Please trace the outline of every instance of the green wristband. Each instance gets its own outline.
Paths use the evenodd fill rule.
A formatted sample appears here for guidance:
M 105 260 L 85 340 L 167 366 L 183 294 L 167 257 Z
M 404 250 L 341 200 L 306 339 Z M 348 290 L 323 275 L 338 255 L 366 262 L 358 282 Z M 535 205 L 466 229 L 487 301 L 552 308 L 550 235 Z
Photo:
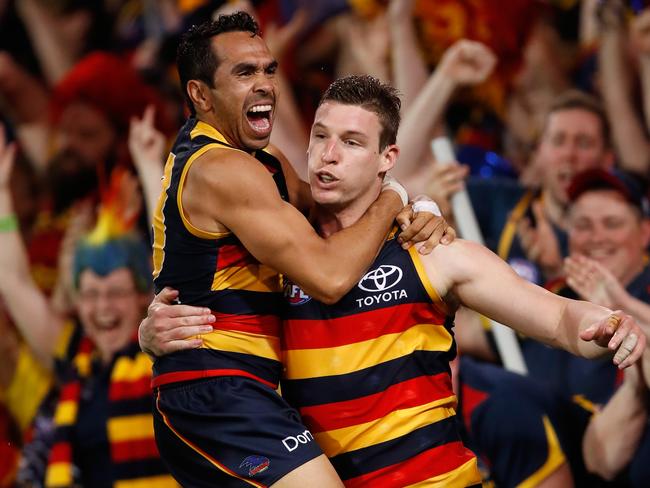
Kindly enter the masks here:
M 15 214 L 10 214 L 0 218 L 0 233 L 5 233 L 12 232 L 18 230 L 19 226 L 18 225 L 18 221 Z

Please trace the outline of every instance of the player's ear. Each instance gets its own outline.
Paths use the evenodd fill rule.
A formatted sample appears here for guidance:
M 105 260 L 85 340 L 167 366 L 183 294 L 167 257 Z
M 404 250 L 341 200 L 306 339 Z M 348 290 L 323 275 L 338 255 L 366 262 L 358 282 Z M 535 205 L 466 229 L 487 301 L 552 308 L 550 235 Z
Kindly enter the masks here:
M 395 144 L 391 144 L 384 148 L 381 154 L 381 159 L 379 171 L 381 173 L 385 173 L 393 168 L 396 162 L 399 155 L 399 147 Z
M 189 80 L 186 87 L 188 95 L 194 106 L 196 108 L 200 111 L 205 112 L 209 111 L 212 107 L 212 101 L 209 95 L 209 88 L 205 83 L 199 80 Z

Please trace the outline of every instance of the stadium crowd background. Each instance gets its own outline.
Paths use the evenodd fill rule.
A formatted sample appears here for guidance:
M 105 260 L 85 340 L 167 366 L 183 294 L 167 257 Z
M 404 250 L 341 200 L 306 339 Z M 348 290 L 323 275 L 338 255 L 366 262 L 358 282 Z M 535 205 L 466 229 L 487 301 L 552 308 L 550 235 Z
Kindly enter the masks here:
M 630 313 L 650 329 L 650 313 L 637 301 L 650 303 L 650 279 L 645 252 L 650 238 L 646 182 L 650 174 L 650 13 L 642 1 L 594 0 L 271 0 L 229 2 L 214 0 L 0 0 L 0 117 L 7 142 L 0 145 L 0 486 L 43 486 L 57 428 L 55 411 L 61 404 L 53 357 L 79 358 L 83 340 L 75 340 L 75 332 L 62 332 L 56 354 L 27 333 L 20 309 L 30 308 L 32 295 L 18 296 L 24 281 L 47 297 L 45 311 L 52 316 L 84 320 L 83 305 L 133 307 L 135 317 L 143 316 L 151 288 L 139 285 L 133 270 L 139 300 L 124 304 L 134 289 L 110 289 L 100 297 L 83 293 L 74 270 L 83 235 L 92 229 L 106 241 L 119 238 L 127 232 L 149 241 L 149 218 L 158 198 L 163 164 L 174 135 L 187 115 L 174 64 L 177 39 L 189 26 L 225 11 L 247 10 L 257 17 L 270 50 L 280 62 L 281 95 L 271 140 L 305 177 L 309 125 L 321 93 L 333 79 L 350 74 L 370 74 L 391 83 L 402 93 L 403 123 L 398 139 L 402 152 L 396 174 L 413 195 L 426 193 L 437 200 L 449 222 L 454 219 L 448 199 L 467 184 L 489 246 L 526 277 L 548 288 Z M 542 382 L 520 386 L 470 362 L 460 365 L 461 412 L 490 482 L 502 486 L 555 484 L 649 486 L 648 468 L 642 464 L 650 439 L 647 434 L 647 386 L 642 364 L 623 375 L 609 363 L 570 363 L 565 356 L 555 357 L 520 338 L 532 377 Z M 514 429 L 481 437 L 476 412 L 496 430 L 505 420 L 489 413 L 499 410 L 511 420 L 527 416 L 507 409 L 516 404 L 550 420 L 561 442 L 561 456 L 532 465 L 499 458 L 513 450 L 497 446 L 495 438 L 525 452 L 536 450 Z M 613 189 L 639 213 L 638 225 L 621 238 L 620 221 L 573 221 L 568 217 L 589 190 Z M 463 310 L 456 318 L 460 353 L 497 365 L 500 360 L 481 318 Z M 460 165 L 437 165 L 428 142 L 442 134 L 452 138 Z M 567 432 L 560 420 L 576 403 L 590 411 L 580 432 Z M 586 118 L 567 119 L 555 133 L 549 114 L 587 111 Z M 599 256 L 578 234 L 605 232 Z M 120 223 L 101 224 L 99 208 L 119 214 Z M 597 211 L 617 204 L 617 199 L 596 201 Z M 559 481 L 549 477 L 563 466 L 570 476 Z M 526 393 L 530 389 L 549 392 L 542 400 Z M 34 330 L 46 330 L 49 324 L 47 313 Z M 625 256 L 619 258 L 607 245 L 620 247 Z M 105 419 L 89 431 L 107 430 Z M 599 452 L 605 438 L 612 448 Z M 7 240 L 19 231 L 20 242 Z

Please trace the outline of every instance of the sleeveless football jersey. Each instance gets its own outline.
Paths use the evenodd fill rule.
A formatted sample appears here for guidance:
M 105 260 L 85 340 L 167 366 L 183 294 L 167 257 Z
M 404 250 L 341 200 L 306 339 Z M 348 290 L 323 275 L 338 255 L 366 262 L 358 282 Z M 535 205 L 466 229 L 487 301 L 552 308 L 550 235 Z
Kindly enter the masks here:
M 181 130 L 166 163 L 163 180 L 163 189 L 154 218 L 153 256 L 154 260 L 154 280 L 156 293 L 167 285 L 179 290 L 179 301 L 184 304 L 209 307 L 215 316 L 214 332 L 202 336 L 203 346 L 199 349 L 176 352 L 157 359 L 154 365 L 153 386 L 175 382 L 215 376 L 233 375 L 250 377 L 276 388 L 281 372 L 279 339 L 281 292 L 280 277 L 276 271 L 258 262 L 245 248 L 235 235 L 229 232 L 220 233 L 208 232 L 192 225 L 183 209 L 181 197 L 188 170 L 197 158 L 213 148 L 225 148 L 237 152 L 214 127 L 190 117 Z M 288 191 L 279 160 L 266 152 L 258 149 L 253 155 L 272 175 L 282 198 L 288 201 Z
M 348 487 L 471 486 L 481 482 L 474 455 L 462 444 L 456 417 L 456 399 L 452 388 L 449 362 L 456 356 L 456 347 L 452 330 L 453 318 L 429 281 L 415 250 L 404 251 L 391 235 L 368 272 L 352 290 L 336 304 L 327 306 L 312 299 L 291 282 L 285 282 L 284 291 L 287 302 L 283 332 L 283 357 L 286 369 L 282 385 L 283 396 L 299 410 L 303 420 Z M 300 438 L 286 440 L 290 447 Z

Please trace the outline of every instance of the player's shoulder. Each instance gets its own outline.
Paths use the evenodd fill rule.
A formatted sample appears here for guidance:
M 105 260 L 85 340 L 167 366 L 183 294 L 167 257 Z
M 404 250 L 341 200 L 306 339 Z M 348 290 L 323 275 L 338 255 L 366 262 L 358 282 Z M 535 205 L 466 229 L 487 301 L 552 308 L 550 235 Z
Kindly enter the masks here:
M 195 161 L 194 166 L 187 176 L 185 183 L 186 190 L 205 196 L 206 203 L 232 204 L 234 202 L 248 201 L 253 198 L 261 199 L 267 196 L 279 196 L 276 185 L 270 172 L 265 168 L 264 164 L 251 155 L 243 151 L 226 148 L 215 147 L 208 150 Z
M 264 165 L 251 154 L 241 150 L 216 145 L 211 147 L 198 157 L 195 163 L 196 172 L 207 181 L 212 180 L 218 182 L 245 178 L 246 179 L 268 178 L 268 172 L 264 170 Z
M 451 258 L 470 257 L 477 253 L 482 253 L 486 248 L 478 243 L 460 238 L 456 238 L 450 244 L 439 244 L 434 248 L 430 254 L 422 256 L 422 259 L 434 261 L 443 259 L 445 260 Z
M 441 273 L 454 280 L 474 271 L 486 258 L 489 259 L 487 255 L 492 253 L 486 247 L 474 242 L 458 238 L 446 245 L 438 244 L 429 255 L 419 255 L 427 271 L 435 270 L 435 273 Z

